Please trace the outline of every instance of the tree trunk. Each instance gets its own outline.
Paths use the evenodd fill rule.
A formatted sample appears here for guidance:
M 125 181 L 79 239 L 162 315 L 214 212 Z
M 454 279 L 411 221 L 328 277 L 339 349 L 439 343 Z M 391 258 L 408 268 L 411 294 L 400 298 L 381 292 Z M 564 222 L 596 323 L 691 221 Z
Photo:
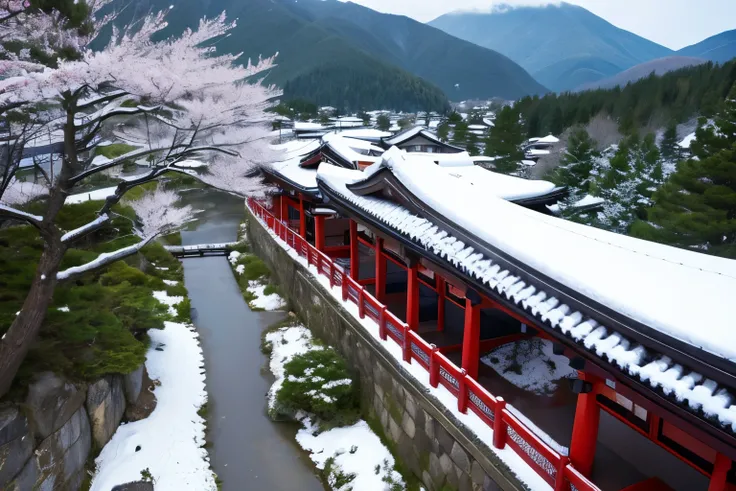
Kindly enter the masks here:
M 69 188 L 69 182 L 78 164 L 76 145 L 75 118 L 75 108 L 78 95 L 66 94 L 67 119 L 64 128 L 64 149 L 63 164 L 56 184 L 52 187 L 43 221 L 39 229 L 45 243 L 44 250 L 40 258 L 35 277 L 23 305 L 22 309 L 0 341 L 0 399 L 8 392 L 20 366 L 37 336 L 43 323 L 48 308 L 52 301 L 55 288 L 57 284 L 57 273 L 67 248 L 61 241 L 61 233 L 55 225 L 57 216 L 64 204 Z
M 57 282 L 56 275 L 64 253 L 63 248 L 48 245 L 41 256 L 35 277 L 21 310 L 0 342 L 0 397 L 4 396 L 10 388 L 17 372 L 21 364 L 25 358 L 42 325 L 48 308 L 52 301 L 54 292 Z

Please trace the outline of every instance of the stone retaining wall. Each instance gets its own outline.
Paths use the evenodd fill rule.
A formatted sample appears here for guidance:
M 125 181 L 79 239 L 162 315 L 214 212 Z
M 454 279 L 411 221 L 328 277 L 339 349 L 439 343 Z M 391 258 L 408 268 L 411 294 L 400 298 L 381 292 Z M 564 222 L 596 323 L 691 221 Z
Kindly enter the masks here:
M 29 386 L 26 399 L 22 404 L 0 403 L 0 490 L 21 491 L 40 489 L 76 491 L 86 478 L 86 464 L 93 449 L 100 450 L 111 438 L 121 421 L 127 405 L 134 405 L 141 394 L 145 368 L 142 366 L 131 374 L 107 376 L 88 386 L 75 385 L 51 372 L 45 372 L 38 375 Z
M 429 491 L 454 490 L 520 490 L 526 488 L 493 453 L 488 446 L 457 421 L 455 417 L 402 367 L 402 363 L 394 359 L 379 342 L 368 333 L 302 266 L 291 258 L 260 223 L 248 213 L 248 233 L 253 249 L 271 268 L 274 278 L 292 306 L 314 334 L 339 350 L 353 370 L 359 374 L 363 413 L 381 426 L 386 438 L 401 462 L 417 476 Z

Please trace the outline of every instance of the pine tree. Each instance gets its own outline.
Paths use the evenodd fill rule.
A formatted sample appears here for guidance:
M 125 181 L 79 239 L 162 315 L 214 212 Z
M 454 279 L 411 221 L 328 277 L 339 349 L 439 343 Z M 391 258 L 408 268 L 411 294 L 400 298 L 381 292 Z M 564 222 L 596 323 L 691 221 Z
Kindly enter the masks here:
M 378 129 L 382 131 L 388 131 L 392 125 L 388 116 L 384 114 L 380 114 L 377 118 L 377 120 L 376 124 Z
M 494 125 L 489 132 L 485 147 L 485 155 L 497 158 L 494 162 L 495 169 L 499 172 L 509 174 L 518 172 L 520 163 L 524 156 L 521 146 L 524 141 L 524 127 L 521 121 L 520 115 L 518 110 L 511 106 L 505 106 L 497 115 Z
M 452 140 L 454 144 L 460 145 L 464 145 L 467 141 L 468 137 L 468 125 L 465 121 L 461 121 L 455 124 L 453 136 Z
M 449 137 L 449 123 L 446 121 L 444 121 L 438 125 L 437 131 L 437 135 L 440 139 L 441 141 L 446 142 L 448 141 Z
M 571 133 L 559 165 L 551 176 L 552 181 L 557 185 L 567 187 L 569 192 L 568 197 L 559 204 L 563 216 L 570 219 L 577 214 L 574 205 L 591 192 L 592 177 L 591 173 L 600 155 L 596 150 L 596 142 L 592 140 L 584 128 L 579 128 Z
M 478 138 L 476 134 L 472 132 L 468 132 L 467 136 L 466 151 L 472 156 L 479 155 Z
M 731 258 L 736 258 L 736 84 L 734 84 L 721 111 L 714 120 L 714 125 L 702 126 L 696 132 L 697 140 L 690 146 L 695 157 L 680 163 L 677 170 L 654 196 L 654 205 L 647 213 L 647 221 L 637 222 L 632 229 L 632 234 L 642 238 Z
M 664 133 L 663 138 L 660 144 L 660 151 L 663 161 L 663 167 L 664 177 L 666 177 L 676 169 L 676 164 L 679 159 L 679 150 L 676 124 L 672 123 L 667 128 Z
M 596 186 L 597 194 L 605 200 L 601 210 L 597 215 L 594 225 L 618 233 L 626 233 L 636 217 L 636 202 L 638 197 L 637 188 L 638 183 L 633 177 L 632 167 L 630 163 L 632 154 L 631 145 L 637 142 L 624 141 L 619 146 L 615 154 L 609 161 Z

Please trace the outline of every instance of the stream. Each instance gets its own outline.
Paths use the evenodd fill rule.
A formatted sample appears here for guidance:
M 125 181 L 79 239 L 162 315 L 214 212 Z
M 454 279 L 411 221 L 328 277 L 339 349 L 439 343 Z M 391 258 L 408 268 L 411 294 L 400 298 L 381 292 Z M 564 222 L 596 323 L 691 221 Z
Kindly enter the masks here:
M 272 422 L 266 412 L 266 394 L 274 379 L 266 368 L 267 358 L 260 351 L 261 334 L 264 329 L 284 318 L 284 312 L 252 312 L 243 299 L 225 256 L 184 259 L 185 282 L 192 305 L 193 319 L 199 333 L 205 361 L 207 391 L 209 395 L 208 412 L 208 449 L 213 469 L 222 481 L 222 491 L 265 490 L 324 491 L 308 455 L 300 449 L 294 439 L 298 425 Z M 239 224 L 244 215 L 242 200 L 218 192 L 197 190 L 184 193 L 184 201 L 203 211 L 198 222 L 182 234 L 183 245 L 236 241 Z

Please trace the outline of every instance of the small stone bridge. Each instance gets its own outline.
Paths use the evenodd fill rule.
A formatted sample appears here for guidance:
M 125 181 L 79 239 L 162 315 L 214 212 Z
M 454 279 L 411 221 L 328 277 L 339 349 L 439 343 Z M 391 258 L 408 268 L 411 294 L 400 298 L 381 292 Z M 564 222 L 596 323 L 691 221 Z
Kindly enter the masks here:
M 165 249 L 178 258 L 206 257 L 211 256 L 227 256 L 238 243 L 236 242 L 228 242 L 230 243 L 207 244 L 202 244 L 182 246 L 165 246 Z

